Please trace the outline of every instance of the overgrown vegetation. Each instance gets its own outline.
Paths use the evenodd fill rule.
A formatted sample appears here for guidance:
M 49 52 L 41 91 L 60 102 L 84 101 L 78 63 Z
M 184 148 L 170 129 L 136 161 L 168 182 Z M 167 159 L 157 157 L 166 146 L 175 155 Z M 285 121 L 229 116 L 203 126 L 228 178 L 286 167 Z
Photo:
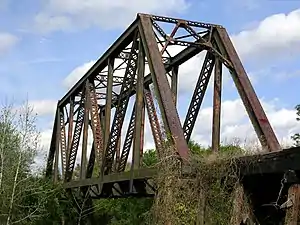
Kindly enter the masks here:
M 42 174 L 34 175 L 31 171 L 35 156 L 37 155 L 38 148 L 39 134 L 35 126 L 36 118 L 29 107 L 26 103 L 23 107 L 16 110 L 13 106 L 7 106 L 0 110 L 0 224 L 46 224 L 51 221 L 59 223 L 62 216 L 63 209 L 70 208 L 69 202 L 63 201 L 63 189 L 59 186 L 55 186 L 50 182 L 44 179 Z
M 182 163 L 174 153 L 174 149 L 170 146 L 165 147 L 165 154 L 161 161 L 157 164 L 160 172 L 156 180 L 159 190 L 151 214 L 153 224 L 203 224 L 199 222 L 204 221 L 208 224 L 230 224 L 231 213 L 232 209 L 232 198 L 233 194 L 232 190 L 239 182 L 235 160 L 236 157 L 248 154 L 238 146 L 232 145 L 222 146 L 218 153 L 213 153 L 210 149 L 204 148 L 194 142 L 190 142 L 189 147 L 192 153 L 190 161 Z M 183 176 L 180 165 L 184 163 L 187 171 L 192 171 L 192 176 Z M 204 204 L 206 206 L 204 212 Z
M 172 224 L 200 224 L 204 219 L 207 224 L 230 224 L 232 209 L 233 192 L 238 186 L 239 182 L 236 165 L 238 156 L 249 154 L 239 144 L 223 145 L 218 153 L 213 153 L 210 148 L 206 148 L 192 141 L 188 145 L 191 151 L 191 158 L 186 162 L 180 162 L 171 145 L 166 144 L 163 156 L 159 161 L 155 149 L 145 151 L 143 158 L 143 167 L 158 167 L 159 173 L 155 180 L 158 190 L 158 194 L 155 199 L 148 198 L 108 199 L 94 200 L 94 211 L 96 220 L 108 225 Z M 0 112 L 0 224 L 37 224 L 75 224 L 79 215 L 76 211 L 72 202 L 59 184 L 55 185 L 51 181 L 45 180 L 43 172 L 37 173 L 32 173 L 32 165 L 39 149 L 39 134 L 35 126 L 36 118 L 27 104 L 23 108 L 16 111 L 12 106 L 4 107 Z M 296 146 L 300 146 L 300 135 L 296 133 L 293 137 Z M 300 105 L 297 109 L 297 120 L 300 120 Z M 190 176 L 183 175 L 185 171 L 192 172 Z M 205 212 L 202 207 L 205 203 L 206 207 Z

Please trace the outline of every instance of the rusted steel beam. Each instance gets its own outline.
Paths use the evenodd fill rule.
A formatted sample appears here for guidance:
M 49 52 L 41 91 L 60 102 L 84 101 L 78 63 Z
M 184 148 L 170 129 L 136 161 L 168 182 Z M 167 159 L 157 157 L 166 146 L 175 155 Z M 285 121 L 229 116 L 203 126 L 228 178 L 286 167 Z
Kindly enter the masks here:
M 154 141 L 156 149 L 156 150 L 157 151 L 159 158 L 161 154 L 163 149 L 163 140 L 161 128 L 159 123 L 158 118 L 153 100 L 151 92 L 149 89 L 150 88 L 145 88 L 144 91 L 144 95 L 145 103 L 149 120 L 150 125 Z
M 122 138 L 120 135 L 120 138 L 119 138 L 116 150 L 116 154 L 114 162 L 114 166 L 113 170 L 116 171 L 118 167 L 118 165 L 120 161 L 121 153 L 121 148 Z
M 118 163 L 119 163 L 117 170 L 119 172 L 121 172 L 125 170 L 126 165 L 131 147 L 132 146 L 132 142 L 134 138 L 135 123 L 136 115 L 136 106 L 134 105 L 131 116 L 127 131 L 125 138 L 123 147 L 120 159 Z
M 63 110 L 60 110 L 59 116 L 60 122 L 60 144 L 61 158 L 62 172 L 62 176 L 64 176 L 65 168 L 66 168 L 67 152 L 66 138 L 65 125 L 64 114 Z
M 174 66 L 172 69 L 171 84 L 171 89 L 173 96 L 173 100 L 175 104 L 176 107 L 177 103 L 177 99 L 178 85 L 178 74 L 179 66 Z
M 139 27 L 145 51 L 148 61 L 155 89 L 163 119 L 165 128 L 168 134 L 171 134 L 175 140 L 174 139 L 174 144 L 180 156 L 185 159 L 188 158 L 188 152 L 189 152 L 187 144 L 185 140 L 178 113 L 172 97 L 172 93 L 166 76 L 166 71 L 156 42 L 154 33 L 150 17 L 140 15 L 140 23 Z
M 94 144 L 91 149 L 90 155 L 87 168 L 86 174 L 86 178 L 91 178 L 92 176 L 93 171 L 95 162 L 95 151 Z
M 83 96 L 82 94 L 77 115 L 76 123 L 75 125 L 73 137 L 71 145 L 71 149 L 67 162 L 65 177 L 65 181 L 68 182 L 71 180 L 75 164 L 77 154 L 78 150 L 79 143 L 83 125 L 84 115 Z
M 234 47 L 230 39 L 228 34 L 224 28 L 216 28 L 216 31 L 213 36 L 219 48 L 222 53 L 232 64 L 233 68 L 231 72 L 232 77 L 244 104 L 257 135 L 263 147 L 270 151 L 277 151 L 282 149 L 271 126 L 267 117 L 253 88 L 244 68 Z
M 58 182 L 59 174 L 59 170 L 58 166 L 59 162 L 59 151 L 56 151 L 55 154 L 54 167 L 54 171 L 53 182 L 56 183 Z
M 88 88 L 85 89 L 84 108 L 84 116 L 83 131 L 83 135 L 82 148 L 81 153 L 82 151 L 81 158 L 80 177 L 80 179 L 84 179 L 86 178 L 87 162 L 87 154 L 88 136 L 89 118 L 89 111 L 90 111 L 88 99 L 89 94 L 88 92 Z
M 88 71 L 71 89 L 59 102 L 59 106 L 61 107 L 67 104 L 71 96 L 74 96 L 80 92 L 84 86 L 85 82 L 88 78 L 92 79 L 97 76 L 99 72 L 100 72 L 106 67 L 108 62 L 108 58 L 119 55 L 123 49 L 129 45 L 132 40 L 134 35 L 134 31 L 137 29 L 138 25 L 138 20 L 135 20 L 126 30 L 114 43 L 102 56 Z
M 176 24 L 180 22 L 184 23 L 190 26 L 205 28 L 210 29 L 212 27 L 223 27 L 221 26 L 216 24 L 206 23 L 194 21 L 180 19 L 176 18 L 160 16 L 148 14 L 145 14 L 139 13 L 140 16 L 145 16 L 149 17 L 154 20 L 157 21 L 163 22 Z
M 46 172 L 46 177 L 51 177 L 53 172 L 53 164 L 55 156 L 56 147 L 57 141 L 57 129 L 59 126 L 59 124 L 57 118 L 59 114 L 59 110 L 58 105 L 57 103 L 57 107 L 54 119 L 52 135 L 50 145 L 47 161 Z
M 56 136 L 55 149 L 55 154 L 54 171 L 54 183 L 58 182 L 59 168 L 58 169 L 59 161 L 59 152 L 60 136 L 60 126 L 58 125 L 56 127 L 56 131 L 54 132 Z M 58 112 L 57 115 L 58 116 L 54 119 L 58 122 L 56 123 L 59 124 L 60 120 L 60 116 Z
M 108 183 L 112 183 L 125 181 L 129 181 L 131 176 L 135 179 L 144 179 L 153 178 L 157 173 L 157 169 L 155 168 L 140 168 L 142 169 L 132 171 L 134 172 L 133 173 L 132 175 L 131 172 L 127 172 L 115 173 L 103 176 L 103 180 L 100 179 L 102 178 L 94 178 L 86 179 L 78 181 L 72 181 L 64 184 L 64 187 L 68 189 L 71 188 L 77 188 L 87 186 L 97 185 L 100 183 L 104 183 L 102 184 Z
M 212 151 L 216 152 L 217 151 L 219 150 L 220 144 L 220 131 L 221 125 L 220 127 L 221 111 L 221 104 L 222 84 L 222 64 L 221 62 L 217 57 L 215 61 L 214 76 L 214 81 L 213 102 L 213 111 L 212 140 Z
M 68 127 L 68 131 L 67 148 L 67 152 L 66 157 L 68 161 L 70 151 L 71 149 L 72 138 L 73 128 L 74 109 L 74 99 L 73 97 L 70 101 L 69 108 L 70 109 L 69 114 L 68 123 L 69 121 Z
M 93 83 L 87 81 L 86 86 L 86 96 L 90 114 L 91 118 L 91 124 L 93 135 L 93 140 L 94 138 L 93 144 L 95 149 L 96 157 L 98 162 L 98 166 L 100 167 L 102 162 L 103 152 L 103 136 L 100 118 L 97 101 L 96 96 L 96 91 Z
M 111 75 L 112 77 L 112 83 L 115 85 L 121 85 L 123 82 L 123 77 L 118 76 L 114 76 L 112 75 L 113 69 L 113 64 L 114 64 L 113 62 L 114 60 L 110 58 L 108 60 L 108 74 L 106 75 L 99 75 L 98 74 L 97 79 L 102 82 L 107 82 L 108 84 L 108 78 L 109 80 Z
M 183 126 L 184 135 L 185 139 L 187 142 L 189 141 L 200 109 L 202 103 L 204 98 L 205 94 L 211 75 L 213 68 L 215 57 L 211 54 L 208 52 L 205 57 L 201 71 L 194 91 L 185 120 Z
M 143 117 L 145 109 L 144 106 L 144 84 L 145 62 L 145 54 L 144 52 L 142 43 L 140 41 L 139 46 L 138 65 L 137 82 L 136 87 L 137 91 L 136 96 L 135 111 L 136 109 L 134 137 L 133 154 L 132 162 L 133 166 L 134 169 L 138 169 L 140 167 L 141 163 L 141 147 L 143 144 L 143 137 L 140 135 L 143 135 Z
M 145 122 L 145 103 L 143 100 L 143 105 L 141 111 L 141 120 L 140 137 L 140 141 L 139 139 L 140 147 L 139 146 L 140 153 L 140 166 L 141 166 L 143 161 L 144 147 L 144 142 L 145 124 L 144 126 Z M 136 145 L 137 147 L 137 144 Z
M 104 149 L 106 149 L 109 137 L 111 121 L 111 116 L 112 100 L 113 74 L 114 61 L 113 58 L 109 58 L 108 61 L 108 68 L 107 85 L 106 94 L 105 113 L 105 121 L 104 142 Z

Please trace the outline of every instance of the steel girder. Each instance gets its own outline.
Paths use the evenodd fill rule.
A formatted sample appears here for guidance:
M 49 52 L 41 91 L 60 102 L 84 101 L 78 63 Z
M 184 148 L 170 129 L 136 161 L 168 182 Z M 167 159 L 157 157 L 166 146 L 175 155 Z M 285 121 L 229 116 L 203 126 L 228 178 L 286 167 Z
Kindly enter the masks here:
M 58 103 L 54 124 L 46 171 L 46 176 L 54 176 L 55 180 L 64 180 L 66 188 L 84 187 L 93 186 L 93 196 L 111 197 L 116 192 L 125 195 L 133 191 L 137 194 L 147 195 L 148 180 L 153 174 L 149 172 L 142 172 L 141 165 L 144 144 L 145 134 L 144 128 L 147 121 L 151 130 L 155 146 L 160 156 L 164 149 L 164 144 L 167 140 L 172 142 L 176 153 L 182 159 L 188 159 L 189 151 L 187 143 L 190 139 L 211 76 L 214 70 L 214 88 L 212 138 L 212 148 L 217 152 L 220 142 L 220 119 L 222 76 L 222 65 L 228 68 L 259 139 L 263 147 L 270 151 L 280 150 L 280 146 L 271 126 L 225 29 L 219 25 L 144 14 L 138 14 L 136 19 L 128 28 L 104 54 Z M 182 125 L 179 117 L 177 101 L 178 81 L 181 65 L 205 50 L 206 54 L 190 103 L 185 120 Z M 76 162 L 80 164 L 80 177 L 74 174 Z M 131 173 L 126 172 L 129 158 L 132 162 Z M 129 120 L 128 129 L 125 133 L 124 121 Z M 119 174 L 123 179 L 114 179 Z M 85 193 L 90 189 L 81 189 Z M 172 29 L 167 28 L 171 25 Z

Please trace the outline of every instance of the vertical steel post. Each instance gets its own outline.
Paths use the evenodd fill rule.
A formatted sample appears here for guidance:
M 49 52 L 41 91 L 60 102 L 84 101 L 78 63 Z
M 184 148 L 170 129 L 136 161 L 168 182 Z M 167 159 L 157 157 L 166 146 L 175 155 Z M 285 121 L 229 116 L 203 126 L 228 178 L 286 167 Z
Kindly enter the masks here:
M 60 145 L 61 161 L 62 179 L 64 179 L 64 175 L 66 167 L 67 153 L 66 137 L 65 128 L 64 112 L 62 108 L 59 113 L 60 131 Z
M 107 145 L 110 133 L 111 119 L 111 115 L 112 99 L 113 81 L 113 74 L 114 60 L 113 58 L 109 58 L 108 61 L 108 69 L 107 86 L 106 93 L 105 118 L 104 145 L 104 151 L 107 147 Z M 102 154 L 105 155 L 105 154 L 106 153 Z
M 87 160 L 87 152 L 88 136 L 89 118 L 89 110 L 88 97 L 88 85 L 86 85 L 85 95 L 84 104 L 84 117 L 83 132 L 82 151 L 81 162 L 80 175 L 80 179 L 84 179 L 86 178 Z
M 220 144 L 220 129 L 221 109 L 221 101 L 222 81 L 222 64 L 218 58 L 215 59 L 214 78 L 214 82 L 213 101 L 213 116 L 212 135 L 212 151 L 216 152 L 217 151 L 219 150 Z
M 176 107 L 177 104 L 177 95 L 178 89 L 177 91 L 178 87 L 178 74 L 179 66 L 174 66 L 172 69 L 171 85 L 171 90 L 173 95 L 173 99 Z
M 117 167 L 118 169 L 118 165 L 120 162 L 121 148 L 121 137 L 120 135 L 118 142 L 116 150 L 116 155 L 114 165 L 114 169 L 116 172 Z
M 68 160 L 70 151 L 71 151 L 72 136 L 73 130 L 73 125 L 74 109 L 74 97 L 71 97 L 70 102 L 69 120 L 68 133 L 67 151 L 66 156 L 67 156 L 67 160 Z M 67 163 L 68 165 L 68 162 Z
M 102 130 L 104 137 L 104 146 L 105 144 L 105 111 L 100 109 L 99 115 L 100 113 L 100 118 Z
M 143 116 L 145 108 L 144 107 L 144 100 L 143 102 L 144 94 L 144 82 L 145 62 L 145 58 L 142 42 L 140 39 L 139 45 L 138 64 L 138 68 L 136 90 L 136 104 L 135 111 L 136 109 L 135 118 L 135 128 L 134 135 L 133 156 L 132 163 L 134 169 L 138 169 L 140 166 L 140 159 L 142 138 L 141 136 L 143 133 L 142 128 L 143 130 L 142 124 Z
M 143 158 L 144 146 L 144 131 L 145 115 L 145 102 L 143 101 L 144 102 L 143 105 L 141 113 L 141 125 L 140 140 L 140 146 L 139 151 L 140 149 L 140 165 L 142 165 Z
M 56 148 L 56 144 L 57 140 L 56 141 L 57 135 L 57 127 L 59 126 L 57 123 L 57 119 L 56 119 L 58 115 L 58 105 L 57 103 L 57 107 L 54 119 L 52 135 L 51 139 L 49 152 L 48 155 L 46 170 L 46 176 L 47 178 L 51 178 L 53 174 L 53 170 L 55 155 Z
M 57 126 L 56 127 L 56 135 L 55 150 L 55 154 L 54 171 L 54 183 L 57 183 L 58 181 L 58 177 L 59 173 L 58 169 L 59 159 L 59 153 L 60 137 L 60 128 L 59 123 L 60 125 L 60 109 L 58 109 L 57 108 L 58 112 L 55 119 L 56 119 Z

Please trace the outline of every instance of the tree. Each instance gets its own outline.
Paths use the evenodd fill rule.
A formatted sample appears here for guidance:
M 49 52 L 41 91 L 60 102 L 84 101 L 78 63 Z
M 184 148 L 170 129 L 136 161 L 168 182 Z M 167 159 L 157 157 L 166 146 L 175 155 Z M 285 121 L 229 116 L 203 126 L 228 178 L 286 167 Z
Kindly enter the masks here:
M 59 224 L 63 209 L 69 208 L 68 201 L 63 201 L 63 189 L 59 186 L 55 186 L 51 181 L 45 180 L 41 175 L 35 175 L 31 172 L 36 154 L 39 149 L 39 133 L 36 127 L 36 115 L 34 115 L 31 107 L 26 103 L 21 107 L 16 108 L 11 105 L 3 107 L 0 111 L 0 224 L 55 224 Z
M 158 159 L 156 150 L 154 149 L 150 149 L 146 151 L 145 151 L 143 155 L 142 162 L 142 166 L 145 167 L 151 167 L 158 163 Z
M 294 142 L 294 146 L 296 147 L 300 146 L 300 134 L 298 133 L 297 133 L 293 135 L 292 134 L 291 138 Z M 296 116 L 297 114 L 296 120 L 299 121 L 300 121 L 300 105 L 298 105 L 295 107 L 296 111 Z
M 15 111 L 11 105 L 2 109 L 0 116 L 0 141 L 1 145 L 0 149 L 1 165 L 1 178 L 0 182 L 1 198 L 3 204 L 1 208 L 1 220 L 3 224 L 12 224 L 16 221 L 18 221 L 24 216 L 20 213 L 15 213 L 20 208 L 25 207 L 21 202 L 24 195 L 22 193 L 26 184 L 27 184 L 29 176 L 30 168 L 34 160 L 37 146 L 38 134 L 35 128 L 35 117 L 32 116 L 32 111 L 27 105 Z M 32 211 L 26 216 L 31 215 Z

